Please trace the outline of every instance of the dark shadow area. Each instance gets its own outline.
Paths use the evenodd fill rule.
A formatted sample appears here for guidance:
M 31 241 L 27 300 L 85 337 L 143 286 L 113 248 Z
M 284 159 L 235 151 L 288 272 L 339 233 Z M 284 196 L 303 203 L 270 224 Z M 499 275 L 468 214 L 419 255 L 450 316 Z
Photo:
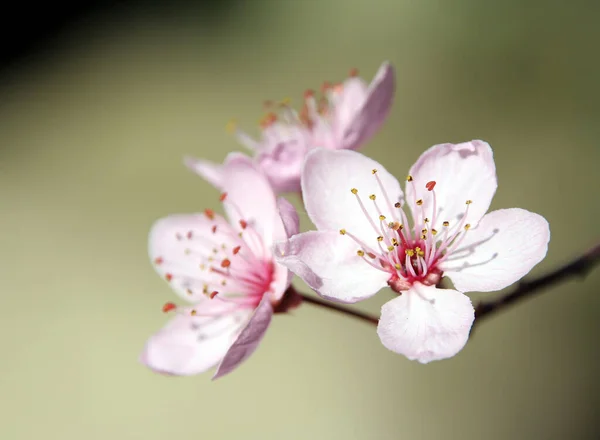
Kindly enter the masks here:
M 228 13 L 240 0 L 178 0 L 167 2 L 156 0 L 92 0 L 85 2 L 70 2 L 59 0 L 45 3 L 11 2 L 2 8 L 3 21 L 0 32 L 0 71 L 5 69 L 51 46 L 56 38 L 75 24 L 100 17 L 108 21 L 122 21 L 137 16 L 141 13 L 160 17 L 167 21 L 173 16 L 181 13 L 181 9 L 193 7 L 201 19 L 199 25 L 206 27 L 218 26 L 227 16 Z

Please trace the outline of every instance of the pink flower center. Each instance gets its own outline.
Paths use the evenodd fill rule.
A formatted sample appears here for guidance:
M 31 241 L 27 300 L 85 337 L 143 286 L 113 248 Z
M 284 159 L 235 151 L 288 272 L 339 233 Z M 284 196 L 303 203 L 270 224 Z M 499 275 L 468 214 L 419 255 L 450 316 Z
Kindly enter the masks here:
M 439 231 L 431 227 L 437 223 L 437 202 L 435 190 L 436 182 L 432 180 L 426 184 L 426 188 L 432 195 L 430 218 L 423 207 L 423 199 L 415 199 L 411 209 L 405 211 L 406 205 L 399 201 L 392 203 L 377 174 L 375 168 L 372 173 L 377 181 L 383 197 L 383 202 L 390 214 L 390 218 L 383 214 L 376 194 L 372 194 L 367 197 L 374 206 L 377 217 L 373 218 L 356 188 L 351 189 L 363 213 L 367 218 L 376 236 L 377 247 L 371 246 L 361 240 L 349 231 L 341 229 L 340 234 L 348 236 L 358 244 L 357 256 L 374 268 L 391 274 L 388 283 L 397 293 L 408 289 L 416 282 L 428 285 L 436 285 L 443 275 L 440 265 L 460 244 L 470 227 L 466 220 L 472 200 L 467 200 L 465 212 L 460 221 L 453 225 L 443 220 L 443 230 Z M 407 181 L 415 190 L 412 176 L 408 176 Z M 412 227 L 409 221 L 409 214 L 412 214 Z
M 165 274 L 165 279 L 171 283 L 176 283 L 186 291 L 192 301 L 194 301 L 194 295 L 201 294 L 213 300 L 226 303 L 232 307 L 224 307 L 229 312 L 242 309 L 253 309 L 258 305 L 264 295 L 270 292 L 275 273 L 274 262 L 260 235 L 249 221 L 240 216 L 239 224 L 241 231 L 237 231 L 230 225 L 223 222 L 217 222 L 214 211 L 206 209 L 203 214 L 210 220 L 215 220 L 215 224 L 211 227 L 211 235 L 192 230 L 175 232 L 174 240 L 184 244 L 182 260 L 171 264 L 162 256 L 155 257 L 155 265 L 165 265 L 167 269 L 174 269 Z M 164 313 L 174 310 L 196 316 L 215 316 L 213 312 L 203 310 L 202 307 L 181 310 L 172 303 L 167 303 L 163 308 Z M 222 194 L 220 202 L 229 203 L 239 213 L 239 209 L 232 202 L 226 201 L 226 194 Z M 194 276 L 192 271 L 198 271 L 198 275 Z M 222 315 L 222 307 L 217 314 Z

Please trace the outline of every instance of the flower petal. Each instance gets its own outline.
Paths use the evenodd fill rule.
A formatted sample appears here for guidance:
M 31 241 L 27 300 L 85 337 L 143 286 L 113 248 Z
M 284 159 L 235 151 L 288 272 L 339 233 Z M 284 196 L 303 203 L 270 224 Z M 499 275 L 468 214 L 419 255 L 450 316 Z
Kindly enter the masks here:
M 412 288 L 401 295 L 383 305 L 377 331 L 383 345 L 390 350 L 404 355 L 411 360 L 416 360 L 422 363 L 448 358 L 457 354 L 464 346 L 468 340 L 470 329 L 474 320 L 474 310 L 469 298 L 456 290 L 446 289 L 439 289 L 434 286 L 427 286 L 420 284 L 415 284 Z
M 354 109 L 350 101 L 357 104 L 359 92 L 344 94 L 349 97 L 340 102 L 340 115 L 338 119 L 336 129 L 341 136 L 340 148 L 356 149 L 362 146 L 380 127 L 388 115 L 394 98 L 395 90 L 395 73 L 392 65 L 388 62 L 384 62 L 379 69 L 367 90 L 360 107 Z M 346 110 L 343 106 L 348 106 L 350 111 Z M 345 84 L 345 88 L 351 84 Z
M 371 225 L 372 220 L 379 229 L 379 215 L 383 213 L 389 221 L 394 220 L 395 211 L 392 205 L 402 198 L 402 191 L 398 182 L 381 164 L 357 152 L 346 150 L 315 149 L 307 155 L 302 175 L 302 188 L 305 205 L 309 217 L 319 230 L 336 230 L 345 229 L 356 236 L 374 249 L 378 249 L 377 237 L 382 234 Z M 376 195 L 380 212 L 376 209 L 374 203 L 369 198 L 372 193 Z M 364 214 L 356 197 L 359 196 L 368 214 Z M 387 200 L 378 183 L 377 178 L 381 181 Z M 358 191 L 356 196 L 350 191 L 355 187 Z M 373 173 L 373 169 L 377 170 L 377 177 Z
M 148 367 L 155 371 L 163 374 L 184 376 L 199 374 L 217 365 L 223 358 L 239 332 L 241 323 L 249 317 L 250 311 L 246 310 L 232 314 L 226 313 L 212 317 L 202 317 L 179 314 L 170 320 L 164 328 L 149 338 L 139 360 Z
M 258 346 L 270 324 L 273 313 L 273 309 L 268 295 L 264 295 L 262 299 L 248 322 L 227 352 L 220 364 L 213 378 L 213 380 L 221 377 L 229 373 L 239 366 L 244 361 L 251 356 Z
M 236 235 L 229 224 L 220 216 L 208 211 L 208 214 L 173 215 L 157 220 L 152 227 L 149 236 L 149 255 L 158 274 L 166 280 L 178 295 L 188 301 L 196 302 L 201 301 L 205 298 L 205 291 L 211 292 L 215 290 L 224 292 L 235 288 L 234 282 L 225 287 L 221 285 L 221 276 L 210 271 L 209 257 L 214 258 L 214 245 L 224 245 L 227 249 L 231 249 L 243 243 Z
M 247 225 L 253 231 L 246 231 L 245 234 L 258 233 L 261 243 L 251 239 L 246 241 L 257 256 L 268 257 L 271 253 L 271 247 L 275 239 L 280 240 L 286 235 L 276 204 L 275 194 L 266 178 L 250 164 L 236 161 L 228 164 L 224 167 L 224 179 L 223 190 L 227 195 L 224 201 L 224 207 L 233 226 L 240 232 L 247 227 L 240 224 Z
M 285 238 L 295 235 L 299 232 L 299 217 L 295 207 L 287 200 L 282 197 L 278 197 L 278 207 L 279 213 L 283 222 L 284 228 L 286 232 L 287 237 Z
M 277 244 L 275 254 L 277 261 L 287 267 L 321 296 L 330 300 L 346 303 L 353 303 L 371 297 L 387 284 L 391 274 L 375 269 L 356 255 L 357 246 L 352 240 L 333 231 L 310 231 L 293 236 L 288 242 Z
M 186 166 L 219 190 L 222 190 L 223 186 L 223 168 L 225 164 L 238 162 L 252 164 L 252 159 L 244 154 L 237 152 L 233 152 L 228 154 L 223 164 L 219 164 L 204 160 L 191 157 L 185 157 L 184 162 Z
M 477 227 L 469 230 L 459 246 L 440 267 L 453 282 L 456 289 L 464 292 L 475 291 L 483 292 L 500 290 L 514 283 L 524 276 L 546 256 L 550 235 L 549 224 L 542 216 L 519 208 L 493 211 L 484 216 Z
M 275 191 L 279 193 L 292 192 L 300 192 L 300 175 L 304 157 L 307 151 L 305 146 L 294 141 L 288 142 L 278 142 L 271 151 L 263 150 L 257 155 L 256 160 L 261 170 L 269 180 Z
M 471 200 L 468 216 L 465 222 L 475 226 L 488 209 L 497 188 L 497 181 L 492 149 L 487 142 L 477 140 L 458 144 L 441 144 L 433 146 L 423 153 L 408 173 L 413 177 L 413 182 L 406 184 L 407 200 L 418 218 L 426 217 L 433 218 L 433 193 L 427 190 L 426 185 L 432 181 L 436 182 L 435 189 L 437 212 L 435 218 L 435 225 L 431 224 L 432 228 L 442 229 L 441 222 L 446 221 L 450 222 L 451 227 L 460 221 L 466 210 L 466 201 Z M 421 198 L 424 202 L 422 206 L 416 207 L 414 202 Z

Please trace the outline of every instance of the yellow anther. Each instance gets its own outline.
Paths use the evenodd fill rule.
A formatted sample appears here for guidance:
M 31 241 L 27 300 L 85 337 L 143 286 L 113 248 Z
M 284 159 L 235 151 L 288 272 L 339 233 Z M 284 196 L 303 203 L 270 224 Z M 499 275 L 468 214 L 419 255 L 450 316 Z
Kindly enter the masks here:
M 238 234 L 239 237 L 241 238 L 243 234 L 242 234 L 241 230 Z
M 387 247 L 388 251 L 390 251 L 390 252 L 394 250 L 394 246 L 391 246 L 391 245 Z
M 382 242 L 384 238 L 383 236 L 378 236 L 377 239 L 379 242 Z
M 430 220 L 427 218 L 425 218 L 424 221 L 425 223 L 429 223 Z
M 373 169 L 372 172 L 372 174 L 376 174 L 377 173 L 377 169 Z
M 419 249 L 418 251 L 417 249 L 417 255 L 422 257 L 424 256 L 424 252 L 423 251 Z
M 387 218 L 383 215 L 380 215 L 379 218 L 382 222 L 383 221 Z
M 405 252 L 409 257 L 413 257 L 415 253 L 414 250 L 410 249 L 406 249 Z
M 428 230 L 426 229 L 422 229 L 422 234 L 427 234 Z
M 204 284 L 203 287 L 202 293 L 203 292 L 205 294 L 209 293 L 208 292 L 208 285 Z
M 374 194 L 372 194 L 368 197 L 372 200 L 376 200 L 376 195 Z
M 427 237 L 425 234 L 422 234 L 421 237 L 421 239 L 425 240 Z
M 420 206 L 423 204 L 423 200 L 422 199 L 418 199 L 416 202 L 417 205 Z
M 365 255 L 364 251 L 360 250 L 357 250 L 357 254 L 359 257 L 363 257 Z
M 392 240 L 391 241 L 394 246 L 398 246 L 398 240 L 396 238 L 392 238 Z
M 216 254 L 217 252 L 218 254 L 218 249 L 217 248 L 213 248 L 212 251 L 212 252 Z
M 344 229 L 340 229 L 339 231 L 340 235 L 344 235 L 346 234 L 346 230 Z
M 212 262 L 214 261 L 214 258 L 211 256 L 210 255 L 207 259 L 207 261 Z
M 230 133 L 231 133 L 235 132 L 237 128 L 237 124 L 235 120 L 230 120 L 226 125 L 226 130 Z
M 196 316 L 197 312 L 194 308 L 192 311 L 191 309 L 190 315 L 192 316 Z
M 388 227 L 391 229 L 393 229 L 395 224 L 395 222 L 390 222 L 389 224 L 388 222 Z
M 418 254 L 421 250 L 421 248 L 419 247 L 415 247 L 415 250 Z
M 291 99 L 288 97 L 287 97 L 283 99 L 282 98 L 281 105 L 285 106 L 289 106 L 291 103 Z
M 470 205 L 472 202 L 472 200 L 467 200 L 466 203 L 466 205 Z
M 222 286 L 226 286 L 227 283 L 226 280 L 222 280 L 221 283 Z
M 464 227 L 465 230 L 469 230 L 471 226 L 470 224 L 466 224 Z
M 403 267 L 399 264 L 397 263 L 393 265 L 395 266 L 394 267 L 398 270 L 399 270 Z
M 443 224 L 444 227 L 448 227 L 450 224 L 448 221 L 444 221 Z
M 436 229 L 432 229 L 431 232 L 431 234 L 435 236 L 437 234 L 437 230 Z
M 194 292 L 190 289 L 188 288 L 187 287 L 186 292 L 188 295 L 192 295 L 193 293 Z
M 409 182 L 413 181 L 413 177 L 410 175 L 408 175 L 406 179 L 408 182 Z
M 401 204 L 400 202 L 396 202 L 394 206 L 396 207 L 394 208 L 401 208 Z
M 359 191 L 355 188 L 352 188 L 351 191 L 353 194 L 357 194 L 358 192 Z
M 204 270 L 206 269 L 206 265 L 202 263 L 202 264 L 199 265 L 200 270 Z

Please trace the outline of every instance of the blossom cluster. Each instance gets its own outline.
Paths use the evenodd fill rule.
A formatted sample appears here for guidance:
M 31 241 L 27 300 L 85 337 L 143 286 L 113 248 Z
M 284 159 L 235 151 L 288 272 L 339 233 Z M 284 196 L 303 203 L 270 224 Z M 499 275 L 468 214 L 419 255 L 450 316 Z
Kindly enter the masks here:
M 296 111 L 286 102 L 274 106 L 261 122 L 261 139 L 255 139 L 233 126 L 236 139 L 253 154 L 230 153 L 221 165 L 188 157 L 185 164 L 219 190 L 225 218 L 210 209 L 191 215 L 173 215 L 156 221 L 149 235 L 149 255 L 157 272 L 187 305 L 165 304 L 162 310 L 174 315 L 166 326 L 148 339 L 140 360 L 154 371 L 170 375 L 194 375 L 216 367 L 215 379 L 231 372 L 256 350 L 274 315 L 298 306 L 301 299 L 290 286 L 295 274 L 324 299 L 342 303 L 357 303 L 388 287 L 394 298 L 383 305 L 377 331 L 382 344 L 388 349 L 422 363 L 453 357 L 465 346 L 475 317 L 473 305 L 465 293 L 498 291 L 518 281 L 545 257 L 550 236 L 548 222 L 540 215 L 516 207 L 487 212 L 498 185 L 491 145 L 479 139 L 458 144 L 442 143 L 427 149 L 409 170 L 403 190 L 398 180 L 376 161 L 355 151 L 366 144 L 387 119 L 395 93 L 394 67 L 385 62 L 369 85 L 353 71 L 343 83 L 323 85 L 320 96 L 307 90 L 302 109 Z M 284 193 L 299 193 L 315 229 L 299 233 L 299 218 L 293 205 L 280 196 Z M 446 276 L 454 288 L 440 286 Z

